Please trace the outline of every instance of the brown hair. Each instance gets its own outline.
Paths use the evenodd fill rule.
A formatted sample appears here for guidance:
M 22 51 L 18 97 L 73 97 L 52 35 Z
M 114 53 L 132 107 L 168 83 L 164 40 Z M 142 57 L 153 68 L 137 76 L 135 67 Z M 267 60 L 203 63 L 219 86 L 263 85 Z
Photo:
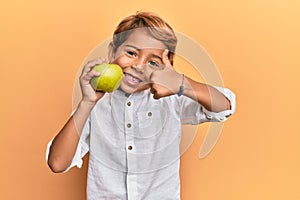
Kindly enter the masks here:
M 153 13 L 149 12 L 137 12 L 136 14 L 128 16 L 121 21 L 117 27 L 113 35 L 113 39 L 114 53 L 122 43 L 127 40 L 132 31 L 137 28 L 146 28 L 146 31 L 154 38 L 164 43 L 169 51 L 169 55 L 168 56 L 171 63 L 173 66 L 173 59 L 177 43 L 177 39 L 173 30 L 172 27 L 159 16 Z

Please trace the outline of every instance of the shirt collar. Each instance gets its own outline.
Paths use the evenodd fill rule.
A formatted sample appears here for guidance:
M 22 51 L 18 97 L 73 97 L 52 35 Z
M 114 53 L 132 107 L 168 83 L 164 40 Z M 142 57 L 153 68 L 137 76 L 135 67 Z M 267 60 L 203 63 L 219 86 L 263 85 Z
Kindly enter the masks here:
M 118 89 L 113 92 L 114 96 L 119 97 L 125 97 L 127 100 L 127 98 L 138 97 L 143 97 L 148 94 L 149 94 L 150 90 L 149 92 L 149 89 L 143 90 L 143 91 L 131 94 L 126 93 L 120 89 Z

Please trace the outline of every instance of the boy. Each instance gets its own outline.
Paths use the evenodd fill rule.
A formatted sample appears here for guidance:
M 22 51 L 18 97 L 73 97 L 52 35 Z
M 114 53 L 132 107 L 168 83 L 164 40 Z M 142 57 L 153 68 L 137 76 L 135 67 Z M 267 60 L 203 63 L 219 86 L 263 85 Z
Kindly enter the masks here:
M 82 98 L 76 110 L 62 129 L 48 146 L 48 164 L 53 172 L 63 172 L 74 166 L 82 167 L 82 157 L 89 151 L 89 159 L 87 193 L 87 199 L 92 200 L 108 199 L 133 200 L 171 200 L 180 199 L 180 188 L 179 169 L 180 155 L 179 148 L 181 132 L 181 124 L 198 124 L 209 121 L 223 121 L 234 112 L 234 94 L 228 89 L 213 87 L 193 80 L 175 71 L 172 66 L 177 40 L 172 28 L 157 15 L 147 12 L 138 12 L 137 14 L 127 17 L 119 24 L 114 33 L 113 40 L 110 44 L 108 56 L 109 62 L 120 65 L 124 75 L 119 89 L 111 93 L 95 92 L 90 84 L 91 78 L 102 75 L 91 68 L 105 61 L 100 58 L 88 62 L 83 69 L 80 79 Z

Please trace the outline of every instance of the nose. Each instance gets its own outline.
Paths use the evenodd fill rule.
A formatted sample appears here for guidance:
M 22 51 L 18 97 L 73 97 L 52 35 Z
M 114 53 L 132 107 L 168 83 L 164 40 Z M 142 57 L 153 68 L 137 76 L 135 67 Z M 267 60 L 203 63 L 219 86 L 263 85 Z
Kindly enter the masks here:
M 143 64 L 133 64 L 132 67 L 134 69 L 138 72 L 143 73 L 144 72 L 144 68 Z
M 132 65 L 132 68 L 136 70 L 138 72 L 143 73 L 144 72 L 145 64 L 142 59 L 138 59 L 140 60 L 136 60 Z

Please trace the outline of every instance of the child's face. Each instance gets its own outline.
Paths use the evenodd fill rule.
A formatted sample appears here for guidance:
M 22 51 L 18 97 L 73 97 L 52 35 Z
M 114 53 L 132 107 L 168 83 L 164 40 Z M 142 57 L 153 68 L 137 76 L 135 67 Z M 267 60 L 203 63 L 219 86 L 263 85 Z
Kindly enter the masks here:
M 124 92 L 128 93 L 132 93 L 144 90 L 149 88 L 149 80 L 151 73 L 155 70 L 160 70 L 163 66 L 162 55 L 166 47 L 161 41 L 157 40 L 152 37 L 144 30 L 140 29 L 137 29 L 132 32 L 128 38 L 123 44 L 118 47 L 117 51 L 113 54 L 111 58 L 112 63 L 117 64 L 122 67 L 124 76 L 123 77 L 120 87 Z

